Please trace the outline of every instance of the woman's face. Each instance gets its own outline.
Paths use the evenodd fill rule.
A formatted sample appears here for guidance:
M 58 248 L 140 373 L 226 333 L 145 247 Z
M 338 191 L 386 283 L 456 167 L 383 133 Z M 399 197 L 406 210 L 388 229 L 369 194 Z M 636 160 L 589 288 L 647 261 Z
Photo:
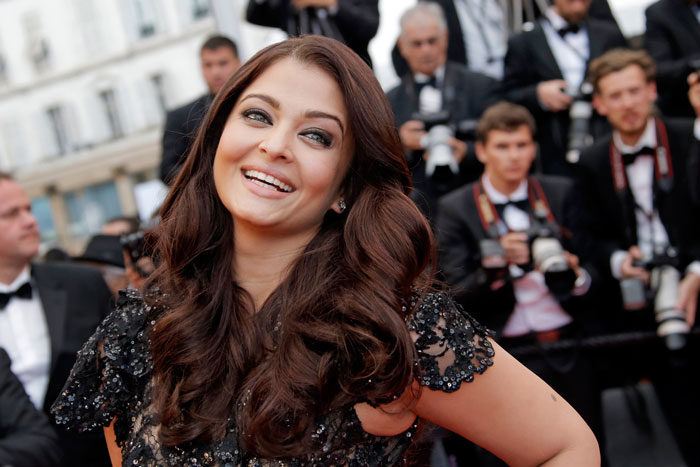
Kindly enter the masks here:
M 318 67 L 303 64 L 293 59 L 283 59 L 270 66 L 241 94 L 226 123 L 216 152 L 213 169 L 216 188 L 222 202 L 232 215 L 236 226 L 246 225 L 287 235 L 306 234 L 312 235 L 317 232 L 328 209 L 338 212 L 339 188 L 352 154 L 352 139 L 349 134 L 347 113 L 339 86 L 332 78 Z

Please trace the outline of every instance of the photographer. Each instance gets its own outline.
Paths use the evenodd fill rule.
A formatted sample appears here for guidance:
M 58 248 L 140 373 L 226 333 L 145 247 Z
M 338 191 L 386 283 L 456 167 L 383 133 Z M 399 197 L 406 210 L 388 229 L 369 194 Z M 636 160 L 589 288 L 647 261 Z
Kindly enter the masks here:
M 654 330 L 664 339 L 641 348 L 635 348 L 621 361 L 626 375 L 651 377 L 660 402 L 688 465 L 699 465 L 700 459 L 696 441 L 699 433 L 697 390 L 694 363 L 696 351 L 686 336 L 694 322 L 700 281 L 700 211 L 691 201 L 689 186 L 692 177 L 687 170 L 689 155 L 696 151 L 698 143 L 693 131 L 693 122 L 655 117 L 651 110 L 657 97 L 654 62 L 646 52 L 619 49 L 608 52 L 590 64 L 590 79 L 595 89 L 593 104 L 601 115 L 606 116 L 614 129 L 613 134 L 597 142 L 581 154 L 579 182 L 590 221 L 599 269 L 607 272 L 610 288 L 605 297 L 622 330 Z
M 484 165 L 484 175 L 476 182 L 458 189 L 440 199 L 436 228 L 441 268 L 457 300 L 487 326 L 495 331 L 501 345 L 510 349 L 577 337 L 595 328 L 595 315 L 585 305 L 585 298 L 592 282 L 589 266 L 582 267 L 577 254 L 584 258 L 587 250 L 578 223 L 580 212 L 572 182 L 566 178 L 547 176 L 527 176 L 536 153 L 534 118 L 523 106 L 502 102 L 488 109 L 479 121 L 477 132 L 476 154 Z M 593 366 L 584 352 L 574 351 L 548 356 L 543 351 L 520 360 L 549 384 L 581 414 L 598 437 L 599 442 L 603 441 L 600 397 Z
M 700 4 L 693 0 L 659 0 L 646 8 L 646 28 L 644 36 L 644 46 L 657 64 L 657 81 L 659 88 L 659 106 L 664 115 L 676 117 L 694 117 L 694 112 L 687 99 L 688 86 L 686 79 L 689 73 L 696 71 L 700 65 Z
M 400 52 L 409 64 L 410 72 L 403 76 L 401 84 L 388 92 L 387 96 L 394 112 L 402 143 L 406 151 L 414 185 L 414 200 L 429 218 L 434 217 L 438 197 L 455 188 L 475 179 L 482 171 L 481 165 L 468 149 L 466 141 L 459 139 L 458 127 L 466 121 L 477 119 L 485 107 L 495 99 L 496 82 L 487 76 L 470 71 L 462 65 L 447 61 L 448 32 L 443 11 L 438 4 L 421 2 L 405 12 L 401 18 L 401 34 L 398 41 Z M 447 129 L 452 133 L 443 132 L 444 138 L 438 145 L 427 131 L 431 123 L 431 118 L 442 111 L 446 116 L 440 127 Z M 447 151 L 452 165 L 431 166 L 431 145 L 452 148 Z
M 567 160 L 566 155 L 569 147 L 572 104 L 579 100 L 577 96 L 584 81 L 588 61 L 615 47 L 624 47 L 626 42 L 614 24 L 588 17 L 591 0 L 553 0 L 552 5 L 533 27 L 509 38 L 504 67 L 503 92 L 507 100 L 527 107 L 537 120 L 539 128 L 538 137 L 540 156 L 537 169 L 545 174 L 573 176 L 572 164 L 576 160 Z M 591 136 L 597 137 L 608 132 L 609 128 L 604 119 L 593 114 L 589 129 Z

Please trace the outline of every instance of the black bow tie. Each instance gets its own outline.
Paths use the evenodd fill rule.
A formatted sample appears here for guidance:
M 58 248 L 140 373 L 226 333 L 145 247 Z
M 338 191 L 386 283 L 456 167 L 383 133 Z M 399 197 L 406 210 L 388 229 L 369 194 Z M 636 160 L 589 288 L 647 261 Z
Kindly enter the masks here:
M 648 146 L 644 146 L 638 150 L 634 152 L 628 153 L 623 153 L 622 155 L 624 164 L 627 165 L 631 164 L 635 161 L 638 156 L 645 155 L 654 156 L 656 153 L 655 149 Z
M 420 82 L 416 82 L 416 93 L 418 96 L 423 88 L 423 87 L 428 86 L 428 85 L 436 89 L 438 88 L 437 84 L 437 80 L 435 76 L 431 76 L 428 80 Z
M 503 218 L 503 214 L 506 206 L 510 205 L 523 211 L 527 212 L 530 205 L 528 199 L 523 199 L 515 201 L 510 200 L 504 203 L 494 203 L 494 207 L 496 208 L 499 217 Z
M 32 299 L 32 288 L 29 282 L 26 282 L 15 291 L 4 293 L 0 291 L 0 310 L 4 309 L 7 305 L 10 299 L 14 296 L 23 299 Z
M 577 24 L 568 24 L 568 25 L 562 28 L 557 30 L 557 32 L 563 39 L 567 34 L 571 33 L 575 34 L 579 32 L 581 28 L 581 26 Z

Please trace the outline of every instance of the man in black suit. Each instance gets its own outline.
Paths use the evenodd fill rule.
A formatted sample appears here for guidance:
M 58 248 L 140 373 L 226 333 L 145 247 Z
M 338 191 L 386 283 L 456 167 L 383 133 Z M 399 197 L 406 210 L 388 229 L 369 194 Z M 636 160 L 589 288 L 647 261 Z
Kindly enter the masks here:
M 371 66 L 372 62 L 368 52 L 369 41 L 376 35 L 379 25 L 379 19 L 378 0 L 249 0 L 246 16 L 247 21 L 257 25 L 280 28 L 292 37 L 304 34 L 318 34 L 336 39 L 344 43 L 359 55 Z
M 456 167 L 436 166 L 433 171 L 429 169 L 431 155 L 427 150 L 431 139 L 426 130 L 426 124 L 417 118 L 419 114 L 424 117 L 433 116 L 441 112 L 449 112 L 447 124 L 456 125 L 470 120 L 475 122 L 486 107 L 496 99 L 497 82 L 484 75 L 472 72 L 459 64 L 447 61 L 447 32 L 444 14 L 438 4 L 421 2 L 404 13 L 401 19 L 400 51 L 407 61 L 411 71 L 403 76 L 401 84 L 388 92 L 387 96 L 394 112 L 401 139 L 406 152 L 414 183 L 414 199 L 429 218 L 435 217 L 437 197 L 474 179 L 481 173 L 482 167 L 465 141 L 453 136 L 446 141 L 451 147 Z
M 657 83 L 659 87 L 659 106 L 665 116 L 694 117 L 694 112 L 688 102 L 687 96 L 688 86 L 686 80 L 689 73 L 696 71 L 700 66 L 700 3 L 690 0 L 660 0 L 647 8 L 646 15 L 645 47 L 657 64 Z
M 12 359 L 12 370 L 20 380 L 35 406 L 46 412 L 61 390 L 75 361 L 76 353 L 108 312 L 110 305 L 110 292 L 98 271 L 86 267 L 64 263 L 29 263 L 38 252 L 39 236 L 36 220 L 31 213 L 29 200 L 23 190 L 8 174 L 0 173 L 0 346 L 6 350 Z M 63 465 L 109 465 L 109 459 L 104 441 L 101 436 L 70 433 L 54 425 L 59 435 L 60 445 L 64 452 Z
M 580 206 L 571 180 L 561 177 L 528 175 L 536 150 L 534 139 L 535 121 L 525 107 L 502 101 L 486 111 L 479 122 L 476 153 L 485 166 L 484 173 L 478 181 L 458 189 L 441 198 L 436 225 L 436 235 L 439 251 L 439 265 L 457 301 L 481 323 L 495 331 L 497 341 L 507 349 L 537 346 L 542 343 L 575 338 L 596 328 L 595 315 L 586 305 L 586 296 L 591 286 L 593 271 L 590 266 L 582 267 L 576 253 L 585 257 L 587 249 L 580 227 Z M 600 392 L 589 356 L 579 351 L 556 353 L 544 356 L 545 351 L 519 357 L 520 361 L 541 377 L 578 410 L 603 442 Z M 556 266 L 548 265 L 541 254 L 545 249 L 551 252 L 557 250 Z
M 617 321 L 623 330 L 655 330 L 666 339 L 637 349 L 619 365 L 635 377 L 650 376 L 662 407 L 688 465 L 700 465 L 697 441 L 700 430 L 700 409 L 697 396 L 697 367 L 692 366 L 697 357 L 694 341 L 683 345 L 684 337 L 694 322 L 700 284 L 700 209 L 691 202 L 687 158 L 699 145 L 692 121 L 679 121 L 656 117 L 651 112 L 657 95 L 654 77 L 654 62 L 646 52 L 620 49 L 608 52 L 591 63 L 590 72 L 595 91 L 593 103 L 600 114 L 606 116 L 614 129 L 612 135 L 602 138 L 582 153 L 578 168 L 580 185 L 595 246 L 595 254 L 599 269 L 614 285 L 606 295 L 611 312 L 617 311 Z M 669 298 L 668 313 L 655 317 L 654 309 L 660 306 L 645 302 L 645 289 L 660 290 L 658 278 L 662 270 L 665 277 L 673 277 L 673 281 L 662 283 L 673 286 L 674 290 L 664 287 L 668 294 L 657 294 Z M 636 262 L 663 257 L 671 260 L 671 266 L 648 269 Z M 621 313 L 620 288 L 626 311 Z
M 5 351 L 0 347 L 0 465 L 6 466 L 49 467 L 60 465 L 61 452 L 56 434 L 50 425 L 46 416 L 34 406 L 24 390 L 22 384 L 11 371 L 11 362 Z
M 200 52 L 202 75 L 208 88 L 208 93 L 185 105 L 168 112 L 166 119 L 162 141 L 162 153 L 160 171 L 160 179 L 168 185 L 173 182 L 182 165 L 199 128 L 201 122 L 209 108 L 214 96 L 228 79 L 240 66 L 237 47 L 235 43 L 227 37 L 216 35 L 207 39 L 202 46 Z
M 544 174 L 572 175 L 572 161 L 566 161 L 570 122 L 570 110 L 573 100 L 571 95 L 580 91 L 585 78 L 588 61 L 613 48 L 625 46 L 625 40 L 613 24 L 586 17 L 591 0 L 554 0 L 553 5 L 532 29 L 509 38 L 504 68 L 503 90 L 505 98 L 528 108 L 536 118 L 539 128 L 540 159 L 538 169 Z M 590 134 L 595 137 L 610 131 L 604 119 L 594 117 L 590 124 Z

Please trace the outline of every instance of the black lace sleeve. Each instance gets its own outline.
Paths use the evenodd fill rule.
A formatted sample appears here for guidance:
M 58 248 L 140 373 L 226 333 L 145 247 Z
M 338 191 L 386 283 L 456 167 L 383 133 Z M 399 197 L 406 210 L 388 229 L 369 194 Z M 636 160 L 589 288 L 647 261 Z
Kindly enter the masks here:
M 139 294 L 134 290 L 121 291 L 114 309 L 98 327 L 94 335 L 87 341 L 79 352 L 70 376 L 58 398 L 54 403 L 51 409 L 57 423 L 82 431 L 109 425 L 115 416 L 131 413 L 134 406 L 138 404 L 151 370 L 151 363 L 149 339 L 150 329 L 153 325 L 152 309 L 144 304 Z
M 432 389 L 453 392 L 460 388 L 461 383 L 473 381 L 475 373 L 482 374 L 493 362 L 494 350 L 488 338 L 490 332 L 478 323 L 445 293 L 428 293 L 420 302 L 408 322 L 409 330 L 416 335 L 415 343 L 418 354 L 419 383 Z

